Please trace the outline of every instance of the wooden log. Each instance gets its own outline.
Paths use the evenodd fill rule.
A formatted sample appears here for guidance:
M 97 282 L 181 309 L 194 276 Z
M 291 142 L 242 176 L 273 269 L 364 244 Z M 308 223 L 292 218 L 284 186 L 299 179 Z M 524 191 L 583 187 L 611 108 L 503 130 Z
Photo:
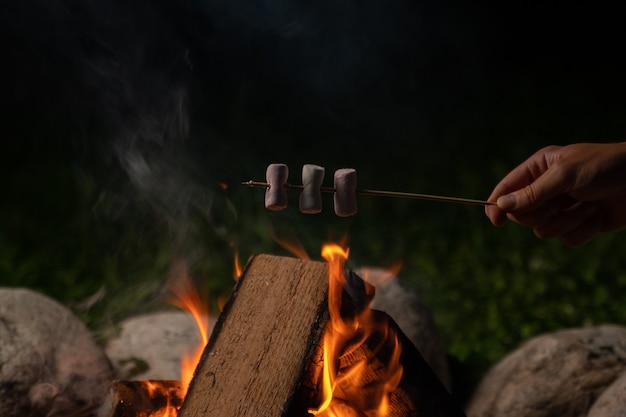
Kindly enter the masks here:
M 179 413 L 179 417 L 306 417 L 320 402 L 323 356 L 322 335 L 328 331 L 329 320 L 328 303 L 328 268 L 327 263 L 266 255 L 258 255 L 250 259 L 231 296 L 217 322 L 209 342 L 205 349 Z M 365 343 L 353 346 L 354 340 L 363 339 L 359 332 L 344 342 L 345 353 L 338 358 L 339 373 L 348 371 L 356 361 L 367 357 L 369 365 L 358 386 L 344 388 L 337 401 L 345 401 L 346 416 L 372 417 L 377 415 L 370 392 L 386 373 L 386 366 L 393 352 L 396 334 L 401 347 L 400 361 L 403 371 L 400 383 L 390 396 L 389 417 L 465 417 L 463 413 L 416 348 L 387 314 L 379 311 L 372 311 L 375 326 L 383 330 L 369 334 Z M 351 317 L 368 308 L 374 289 L 351 271 L 346 271 L 346 285 L 341 294 L 341 317 Z
M 373 326 L 377 329 L 355 348 L 351 340 L 345 342 L 345 353 L 338 358 L 338 377 L 344 376 L 358 363 L 363 361 L 368 364 L 356 380 L 339 387 L 336 392 L 337 402 L 343 403 L 341 416 L 378 417 L 378 403 L 380 387 L 387 377 L 388 367 L 397 342 L 401 348 L 399 362 L 402 367 L 402 377 L 398 386 L 389 395 L 389 407 L 385 417 L 465 417 L 463 410 L 453 398 L 417 349 L 388 314 L 377 310 L 372 310 Z M 307 369 L 307 377 L 302 384 L 287 416 L 299 417 L 306 416 L 306 408 L 320 403 L 322 394 L 321 377 L 323 366 L 323 348 L 320 344 Z M 352 340 L 362 340 L 360 332 Z
M 327 302 L 328 292 L 327 263 L 266 255 L 257 255 L 249 260 L 218 320 L 196 370 L 184 402 L 179 413 L 179 417 L 197 417 L 284 416 L 294 396 L 320 340 L 328 318 Z

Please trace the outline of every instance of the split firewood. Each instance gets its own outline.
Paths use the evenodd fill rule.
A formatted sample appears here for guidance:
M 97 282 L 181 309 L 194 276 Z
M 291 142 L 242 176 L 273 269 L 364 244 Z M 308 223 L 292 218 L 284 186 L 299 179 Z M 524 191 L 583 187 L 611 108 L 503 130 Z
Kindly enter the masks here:
M 328 268 L 327 263 L 266 255 L 257 255 L 249 261 L 217 323 L 206 347 L 179 413 L 179 417 L 237 417 L 241 416 L 288 417 L 305 417 L 319 405 L 322 380 L 321 376 L 324 353 L 322 337 L 328 330 L 329 321 L 328 300 Z M 356 392 L 348 387 L 337 393 L 338 406 L 354 411 L 351 415 L 369 417 L 375 415 L 377 405 L 370 402 L 376 382 L 390 372 L 399 379 L 389 397 L 389 416 L 463 417 L 463 413 L 413 345 L 386 313 L 373 311 L 375 322 L 384 322 L 383 331 L 372 333 L 363 344 L 356 345 L 352 339 L 343 341 L 344 350 L 338 361 L 339 374 L 351 372 L 355 361 L 366 358 L 368 365 Z M 346 274 L 346 286 L 341 293 L 341 316 L 349 317 L 368 309 L 374 289 L 349 270 Z M 387 369 L 390 358 L 398 352 L 402 373 Z M 353 339 L 363 338 L 357 331 Z M 401 350 L 394 348 L 399 342 Z
M 385 416 L 390 417 L 466 417 L 462 409 L 452 397 L 417 349 L 388 314 L 372 309 L 369 336 L 360 331 L 356 332 L 353 338 L 344 342 L 343 354 L 338 358 L 336 380 L 347 379 L 343 383 L 337 384 L 333 395 L 334 411 L 341 410 L 338 414 L 346 416 L 375 417 L 381 415 L 380 408 L 383 395 L 381 388 L 395 378 L 399 378 L 397 385 L 388 395 Z M 307 416 L 305 405 L 315 405 L 323 401 L 323 383 L 322 372 L 324 364 L 324 346 L 320 345 L 310 364 L 306 374 L 307 378 L 303 381 L 288 416 Z M 352 377 L 357 366 L 361 367 L 361 371 Z M 400 354 L 395 363 L 392 356 Z M 323 417 L 335 414 L 321 414 Z
M 257 255 L 248 262 L 217 322 L 190 385 L 187 396 L 179 413 L 179 417 L 220 416 L 228 417 L 249 416 L 282 416 L 288 408 L 320 339 L 327 320 L 327 300 L 328 288 L 326 263 L 265 255 Z

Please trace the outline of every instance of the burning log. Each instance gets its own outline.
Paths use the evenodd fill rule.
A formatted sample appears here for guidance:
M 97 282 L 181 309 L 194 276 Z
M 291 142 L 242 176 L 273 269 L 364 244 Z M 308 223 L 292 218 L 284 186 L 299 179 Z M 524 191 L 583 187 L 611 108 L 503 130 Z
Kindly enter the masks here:
M 338 379 L 349 378 L 335 393 L 341 411 L 336 414 L 343 416 L 375 417 L 381 415 L 388 417 L 414 417 L 418 416 L 447 417 L 465 417 L 464 413 L 454 400 L 418 351 L 389 315 L 380 311 L 372 310 L 376 328 L 388 330 L 373 333 L 361 344 L 357 344 L 353 350 L 348 349 L 337 361 Z M 304 405 L 318 403 L 322 388 L 323 347 L 321 344 L 309 366 L 307 373 L 311 377 L 304 380 L 288 416 L 306 416 Z M 387 406 L 383 414 L 380 410 L 379 400 L 381 387 L 390 377 L 389 373 L 399 371 L 389 367 L 393 355 L 397 353 L 395 347 L 396 343 L 401 349 L 397 363 L 402 365 L 397 387 L 390 392 Z M 362 368 L 361 373 L 356 377 L 348 375 L 358 366 Z M 351 413 L 343 410 L 352 409 Z
M 249 261 L 218 321 L 209 342 L 204 351 L 179 413 L 179 417 L 229 416 L 303 417 L 312 414 L 322 416 L 336 415 L 326 411 L 330 399 L 325 397 L 331 385 L 334 390 L 332 403 L 335 411 L 342 410 L 342 416 L 374 417 L 384 407 L 388 416 L 415 416 L 462 417 L 463 413 L 414 346 L 387 314 L 368 309 L 374 289 L 349 270 L 346 274 L 342 263 L 338 266 L 346 282 L 339 292 L 329 284 L 329 274 L 335 267 L 326 263 L 258 254 Z M 329 348 L 329 335 L 337 331 L 331 320 L 333 314 L 346 318 L 345 327 L 353 326 L 354 331 L 338 331 L 339 343 Z M 350 318 L 362 316 L 365 311 L 372 318 L 374 330 L 365 332 Z M 336 372 L 336 380 L 329 380 L 326 365 Z M 356 364 L 366 365 L 355 377 Z M 373 398 L 383 398 L 384 405 L 373 402 Z M 338 312 L 333 313 L 332 305 L 339 306 Z M 337 382 L 342 379 L 349 382 L 342 385 Z M 338 355 L 328 355 L 333 348 Z
M 322 262 L 310 262 L 292 258 L 258 255 L 249 261 L 215 326 L 195 373 L 179 415 L 180 417 L 201 416 L 281 416 L 289 406 L 320 339 L 328 319 L 327 306 L 327 265 Z
M 184 396 L 180 381 L 164 380 L 127 381 L 119 380 L 115 380 L 111 385 L 109 398 L 110 402 L 103 405 L 98 414 L 99 417 L 175 417 L 182 403 Z

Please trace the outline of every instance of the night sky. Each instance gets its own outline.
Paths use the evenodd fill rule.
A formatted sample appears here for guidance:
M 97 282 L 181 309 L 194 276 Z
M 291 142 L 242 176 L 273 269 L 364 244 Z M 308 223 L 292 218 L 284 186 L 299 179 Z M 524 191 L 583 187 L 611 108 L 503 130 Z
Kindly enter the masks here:
M 4 118 L 10 132 L 44 141 L 66 139 L 79 155 L 104 158 L 116 147 L 137 146 L 137 141 L 173 141 L 193 138 L 205 161 L 224 160 L 216 151 L 241 153 L 240 144 L 262 153 L 276 141 L 277 147 L 323 148 L 329 142 L 346 153 L 370 147 L 378 155 L 385 140 L 405 146 L 435 146 L 442 130 L 451 125 L 483 130 L 494 124 L 504 141 L 511 131 L 534 123 L 537 135 L 560 142 L 584 139 L 594 127 L 597 137 L 618 138 L 625 134 L 622 119 L 624 83 L 622 70 L 624 33 L 619 11 L 605 6 L 574 6 L 565 2 L 535 2 L 495 5 L 478 2 L 392 1 L 319 1 L 308 5 L 293 1 L 95 1 L 28 1 L 2 5 L 2 27 Z M 128 144 L 128 131 L 145 131 L 148 117 L 165 126 L 135 137 L 134 145 Z M 369 140 L 369 146 L 354 146 Z

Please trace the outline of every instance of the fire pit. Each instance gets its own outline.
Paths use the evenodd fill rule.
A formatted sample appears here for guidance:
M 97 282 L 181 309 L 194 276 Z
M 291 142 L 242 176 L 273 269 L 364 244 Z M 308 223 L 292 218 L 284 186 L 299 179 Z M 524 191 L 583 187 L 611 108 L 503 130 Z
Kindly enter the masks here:
M 62 369 L 54 363 L 48 363 L 49 379 L 36 378 L 25 382 L 22 392 L 3 385 L 3 389 L 22 404 L 19 412 L 9 403 L 8 416 L 94 417 L 255 416 L 364 416 L 463 415 L 414 345 L 386 313 L 369 308 L 376 289 L 344 265 L 349 252 L 337 245 L 327 245 L 323 252 L 326 262 L 268 255 L 259 255 L 249 258 L 208 340 L 207 311 L 197 310 L 198 328 L 207 329 L 196 356 L 188 358 L 190 372 L 179 380 L 112 381 L 113 374 L 102 351 L 93 342 L 87 329 L 75 319 L 84 339 L 89 340 L 107 372 L 97 376 L 101 389 L 93 392 L 86 402 L 74 394 L 85 391 L 89 386 L 74 377 L 78 369 Z M 37 307 L 19 309 L 18 316 L 38 315 L 44 303 L 36 296 Z M 187 299 L 185 310 L 192 311 L 201 302 Z M 70 363 L 88 359 L 82 354 L 69 356 Z M 49 300 L 53 307 L 69 317 L 72 313 Z M 77 342 L 64 338 L 63 346 L 72 347 Z M 33 326 L 25 323 L 17 327 L 23 331 Z M 56 343 L 49 343 L 50 348 L 59 353 Z M 66 330 L 60 325 L 58 332 L 66 336 Z M 189 288 L 183 288 L 182 293 L 190 293 Z M 73 402 L 64 401 L 72 395 Z
M 128 407 L 129 403 L 143 403 L 140 392 L 147 390 L 146 385 L 116 383 L 112 397 L 116 404 L 109 416 L 114 417 L 149 416 L 154 417 L 229 416 L 369 416 L 464 416 L 462 412 L 415 347 L 387 314 L 369 308 L 375 289 L 343 265 L 349 252 L 336 245 L 327 245 L 322 252 L 327 262 L 321 262 L 266 255 L 253 256 L 248 262 L 220 316 L 199 361 L 184 400 L 180 402 L 180 391 L 165 383 L 161 386 L 160 410 L 152 410 L 152 406 Z M 165 402 L 166 391 L 173 397 Z

